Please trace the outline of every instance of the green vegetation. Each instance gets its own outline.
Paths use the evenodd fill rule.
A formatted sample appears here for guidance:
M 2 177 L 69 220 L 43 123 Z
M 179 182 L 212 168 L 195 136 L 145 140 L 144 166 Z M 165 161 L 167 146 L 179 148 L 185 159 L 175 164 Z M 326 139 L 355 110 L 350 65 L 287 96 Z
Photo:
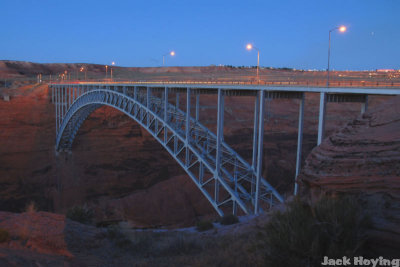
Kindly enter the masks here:
M 10 235 L 8 231 L 4 229 L 0 228 L 0 243 L 3 243 L 9 241 L 10 237 Z
M 74 221 L 76 221 L 85 224 L 91 224 L 94 216 L 93 211 L 90 209 L 85 205 L 83 206 L 76 206 L 72 208 L 67 211 L 66 217 Z
M 201 232 L 204 231 L 212 229 L 214 227 L 212 222 L 210 221 L 198 221 L 196 225 L 196 229 Z
M 239 221 L 238 217 L 232 214 L 226 214 L 228 215 L 224 215 L 220 220 L 220 224 L 223 225 L 230 225 L 238 223 Z
M 368 218 L 359 204 L 352 198 L 324 198 L 312 205 L 298 200 L 289 203 L 285 212 L 278 212 L 273 215 L 265 227 L 265 231 L 262 235 L 260 244 L 266 253 L 266 262 L 268 266 L 319 266 L 323 256 L 327 256 L 331 258 L 339 258 L 345 256 L 352 257 L 358 255 L 362 255 L 364 246 L 365 236 L 365 231 L 369 224 Z

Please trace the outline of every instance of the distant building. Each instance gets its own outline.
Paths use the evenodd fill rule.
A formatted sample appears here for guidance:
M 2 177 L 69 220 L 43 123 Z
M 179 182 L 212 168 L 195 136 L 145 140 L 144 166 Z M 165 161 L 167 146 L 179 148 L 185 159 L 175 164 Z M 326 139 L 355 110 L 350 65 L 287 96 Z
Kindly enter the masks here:
M 376 72 L 386 72 L 384 73 L 390 72 L 394 72 L 397 70 L 391 69 L 377 69 Z

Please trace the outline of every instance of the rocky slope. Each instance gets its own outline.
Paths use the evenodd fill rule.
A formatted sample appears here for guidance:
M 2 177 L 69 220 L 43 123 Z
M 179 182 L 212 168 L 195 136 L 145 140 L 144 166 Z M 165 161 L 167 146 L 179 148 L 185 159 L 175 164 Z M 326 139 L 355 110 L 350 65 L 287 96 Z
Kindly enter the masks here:
M 317 197 L 322 194 L 355 194 L 360 195 L 362 200 L 372 208 L 368 211 L 374 224 L 375 230 L 370 233 L 375 243 L 380 244 L 382 248 L 391 247 L 400 248 L 400 97 L 393 97 L 382 105 L 368 112 L 349 123 L 339 131 L 325 139 L 321 146 L 313 150 L 306 160 L 305 166 L 300 176 L 300 180 L 304 184 L 303 188 L 308 195 L 310 191 L 313 198 Z

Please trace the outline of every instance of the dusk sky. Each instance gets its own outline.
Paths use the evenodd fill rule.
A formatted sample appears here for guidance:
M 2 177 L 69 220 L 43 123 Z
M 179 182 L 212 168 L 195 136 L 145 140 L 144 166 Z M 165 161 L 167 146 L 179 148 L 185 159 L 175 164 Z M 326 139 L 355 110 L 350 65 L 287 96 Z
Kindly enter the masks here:
M 341 24 L 349 27 L 346 33 L 332 32 L 331 69 L 344 70 L 356 70 L 389 68 L 400 69 L 400 0 L 303 0 L 256 1 L 212 0 L 192 1 L 188 0 L 176 1 L 161 0 L 131 1 L 73 0 L 67 1 L 45 0 L 0 0 L 2 26 L 0 30 L 0 59 L 17 60 L 45 63 L 63 62 L 74 63 L 90 63 L 109 64 L 114 60 L 118 66 L 162 66 L 162 55 L 172 50 L 176 52 L 175 57 L 166 56 L 166 66 L 206 66 L 211 64 L 236 65 L 257 65 L 257 52 L 244 49 L 249 41 L 260 50 L 260 66 L 287 67 L 302 69 L 327 69 L 328 31 Z

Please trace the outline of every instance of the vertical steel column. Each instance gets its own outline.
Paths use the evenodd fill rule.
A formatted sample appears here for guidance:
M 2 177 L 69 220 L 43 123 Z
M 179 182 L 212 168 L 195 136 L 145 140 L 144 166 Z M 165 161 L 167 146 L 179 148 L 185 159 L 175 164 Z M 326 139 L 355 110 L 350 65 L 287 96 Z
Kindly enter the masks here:
M 139 102 L 138 99 L 138 91 L 137 93 L 138 89 L 137 86 L 134 86 L 134 98 L 135 102 Z M 134 114 L 136 117 L 138 106 L 137 104 L 134 104 Z
M 62 86 L 61 89 L 61 118 L 60 122 L 62 122 L 62 119 L 64 115 L 64 86 Z
M 179 92 L 177 92 L 176 95 L 176 109 L 179 109 Z
M 71 103 L 71 95 L 73 87 L 72 85 L 72 87 L 68 87 L 68 106 L 67 111 L 71 105 L 72 101 Z
M 368 109 L 368 95 L 365 95 L 365 101 L 366 102 L 362 103 L 361 110 L 361 114 L 365 113 Z
M 126 86 L 124 86 L 122 87 L 123 93 L 125 96 L 126 94 Z
M 55 101 L 54 104 L 55 102 L 55 111 L 56 117 L 55 115 L 56 123 L 55 121 L 56 127 L 56 137 L 57 139 L 58 129 L 58 106 L 57 95 L 58 87 L 57 85 L 54 89 L 54 85 L 51 87 L 53 87 L 55 95 L 54 97 Z
M 151 106 L 150 100 L 150 96 L 151 92 L 150 93 L 151 88 L 149 87 L 147 87 L 146 96 L 146 106 L 148 110 L 151 110 L 150 106 Z M 147 127 L 149 127 L 150 121 L 150 116 L 149 118 L 150 113 L 148 111 L 147 113 L 147 117 L 146 115 L 147 123 Z
M 196 118 L 195 116 L 197 123 L 199 120 L 199 108 L 200 110 L 199 103 L 199 99 L 200 95 L 198 94 L 196 94 L 196 98 L 195 109 L 196 116 L 195 114 Z
M 262 174 L 263 160 L 263 148 L 264 128 L 264 124 L 265 102 L 265 92 L 266 91 L 263 90 L 259 91 L 259 102 L 260 100 L 259 106 L 260 110 L 259 111 L 259 117 L 258 138 L 258 145 L 257 166 L 256 187 L 255 199 L 254 208 L 254 213 L 258 215 L 259 209 L 259 204 L 260 186 L 260 182 Z
M 324 92 L 320 92 L 320 98 L 319 117 L 318 132 L 318 136 L 317 145 L 320 145 L 324 137 L 325 127 L 326 108 L 326 93 Z
M 186 118 L 185 133 L 186 153 L 185 157 L 186 156 L 185 160 L 186 166 L 189 166 L 190 162 L 189 156 L 189 152 L 190 134 L 190 120 L 191 100 L 191 93 L 190 88 L 187 88 L 186 103 Z
M 254 112 L 254 117 L 253 136 L 253 144 L 252 163 L 252 167 L 255 172 L 257 171 L 257 145 L 258 141 L 257 137 L 258 131 L 258 127 L 259 107 L 259 91 L 257 91 L 255 99 Z M 253 195 L 255 189 L 255 185 L 254 181 L 252 181 L 250 191 L 251 189 L 251 195 Z
M 72 93 L 72 102 L 74 102 L 76 98 L 76 93 L 75 93 L 77 89 L 80 85 L 77 85 L 77 87 L 74 87 Z
M 218 91 L 218 97 L 217 118 L 217 130 L 216 151 L 216 167 L 214 175 L 215 181 L 215 202 L 218 203 L 219 195 L 219 180 L 221 164 L 221 145 L 223 138 L 224 113 L 224 94 L 221 88 L 219 88 Z
M 58 131 L 60 127 L 61 108 L 60 102 L 61 98 L 61 86 L 58 86 L 57 91 L 58 91 L 57 94 L 57 101 L 56 99 L 58 108 L 58 114 L 57 118 L 58 122 Z
M 258 125 L 259 107 L 259 92 L 257 92 L 255 100 L 254 115 L 253 137 L 253 147 L 252 162 L 252 166 L 255 171 L 256 171 L 257 165 L 256 167 L 257 157 L 257 143 Z
M 168 133 L 167 135 L 168 114 L 168 87 L 165 87 L 164 94 L 164 141 L 165 145 L 167 142 Z
M 305 97 L 305 93 L 302 93 L 302 96 L 299 107 L 299 115 L 298 134 L 297 152 L 296 161 L 296 169 L 295 180 L 294 191 L 294 195 L 297 195 L 298 188 L 297 179 L 301 167 L 302 151 L 303 131 L 304 108 Z
M 53 85 L 51 88 L 52 88 L 52 103 L 54 103 L 55 94 Z

